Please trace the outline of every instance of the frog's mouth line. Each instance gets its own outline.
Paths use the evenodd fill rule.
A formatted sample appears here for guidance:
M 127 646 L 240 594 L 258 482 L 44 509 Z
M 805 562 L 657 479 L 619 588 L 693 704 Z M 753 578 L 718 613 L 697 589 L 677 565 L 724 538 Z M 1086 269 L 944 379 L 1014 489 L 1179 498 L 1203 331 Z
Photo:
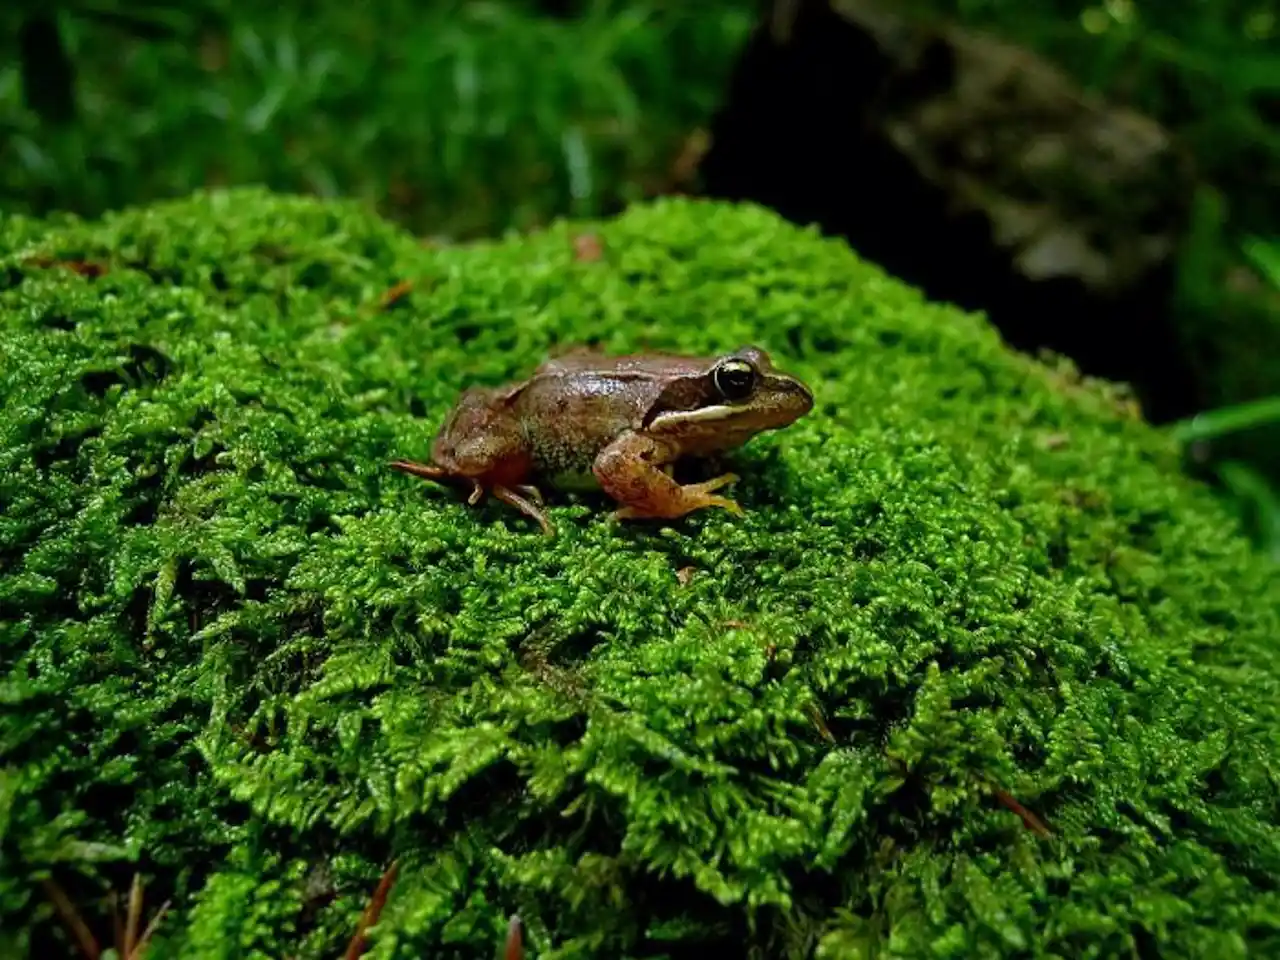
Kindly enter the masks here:
M 756 407 L 751 398 L 737 404 L 717 404 L 705 406 L 690 410 L 670 410 L 659 414 L 647 423 L 646 427 L 661 427 L 673 424 L 696 424 L 713 423 L 737 418 L 756 409 L 761 413 L 760 420 L 769 420 L 766 414 L 774 405 L 768 404 Z M 782 422 L 790 422 L 812 408 L 813 400 L 811 392 L 801 384 L 797 383 L 798 391 L 806 401 L 804 410 L 793 416 L 784 417 Z M 776 410 L 785 410 L 787 404 L 777 404 Z

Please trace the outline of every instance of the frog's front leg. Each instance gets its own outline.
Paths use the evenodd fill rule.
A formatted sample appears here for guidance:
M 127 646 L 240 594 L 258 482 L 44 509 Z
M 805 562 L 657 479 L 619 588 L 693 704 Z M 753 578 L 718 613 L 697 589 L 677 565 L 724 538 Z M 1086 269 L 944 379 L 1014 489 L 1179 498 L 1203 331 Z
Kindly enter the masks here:
M 740 515 L 743 511 L 738 504 L 722 496 L 712 495 L 714 491 L 737 480 L 737 476 L 729 473 L 701 483 L 681 485 L 667 473 L 678 452 L 673 446 L 639 433 L 626 432 L 598 454 L 592 469 L 605 492 L 622 505 L 614 514 L 621 519 L 663 518 L 674 519 L 704 507 L 719 507 Z

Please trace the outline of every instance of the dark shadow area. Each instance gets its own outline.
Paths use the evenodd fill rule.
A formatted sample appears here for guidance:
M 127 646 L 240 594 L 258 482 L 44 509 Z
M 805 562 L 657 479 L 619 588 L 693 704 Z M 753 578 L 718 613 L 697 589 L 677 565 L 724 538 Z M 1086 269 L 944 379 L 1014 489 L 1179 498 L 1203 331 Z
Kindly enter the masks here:
M 957 209 L 955 191 L 943 186 L 886 134 L 886 125 L 958 87 L 956 57 L 942 41 L 907 44 L 891 30 L 879 33 L 838 15 L 825 3 L 802 3 L 785 39 L 776 39 L 766 24 L 757 29 L 737 65 L 725 103 L 712 126 L 712 145 L 701 167 L 704 194 L 715 198 L 762 203 L 796 223 L 817 224 L 826 234 L 844 237 L 861 254 L 935 299 L 986 312 L 1010 345 L 1029 352 L 1047 349 L 1069 356 L 1086 374 L 1130 383 L 1152 422 L 1168 422 L 1201 409 L 1202 397 L 1169 316 L 1174 265 L 1168 256 L 1119 283 L 1093 284 L 1074 276 L 1032 277 L 1020 270 L 1015 251 L 995 240 L 991 218 L 980 211 Z M 993 121 L 993 137 L 1015 133 L 1020 103 Z M 1134 223 L 1135 231 L 1164 230 L 1164 224 Z M 972 172 L 971 157 L 954 157 L 955 165 Z M 931 156 L 948 166 L 945 142 Z M 1045 131 L 1053 116 L 1031 118 Z M 1034 203 L 1037 199 L 1015 191 L 1015 200 Z M 992 170 L 997 191 L 1006 188 Z

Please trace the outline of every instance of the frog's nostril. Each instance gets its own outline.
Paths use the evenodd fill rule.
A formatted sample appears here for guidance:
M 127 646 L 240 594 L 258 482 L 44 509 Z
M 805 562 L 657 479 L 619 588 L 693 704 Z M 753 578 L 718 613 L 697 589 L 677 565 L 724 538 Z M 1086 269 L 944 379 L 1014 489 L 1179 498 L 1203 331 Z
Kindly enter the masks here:
M 797 381 L 795 384 L 796 392 L 800 400 L 806 411 L 812 409 L 814 402 L 814 396 L 811 390 L 805 385 Z

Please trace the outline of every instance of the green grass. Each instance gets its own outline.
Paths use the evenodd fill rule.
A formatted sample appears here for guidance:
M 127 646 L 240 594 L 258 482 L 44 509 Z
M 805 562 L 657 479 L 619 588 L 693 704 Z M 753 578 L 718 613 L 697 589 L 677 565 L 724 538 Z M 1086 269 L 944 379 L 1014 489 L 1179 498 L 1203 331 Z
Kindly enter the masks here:
M 1280 397 L 1273 397 L 1235 406 L 1212 410 L 1175 426 L 1175 433 L 1184 444 L 1214 438 L 1238 431 L 1280 422 Z
M 737 955 L 852 957 L 1266 956 L 1280 951 L 1278 584 L 1210 490 L 1181 475 L 1177 440 L 1136 421 L 1113 391 L 1010 353 L 981 319 L 930 303 L 846 250 L 760 210 L 667 200 L 597 225 L 607 256 L 576 261 L 569 224 L 523 239 L 432 249 L 354 206 L 236 191 L 124 212 L 97 224 L 9 219 L 0 228 L 0 570 L 0 953 L 12 957 L 65 955 L 70 949 L 39 882 L 55 879 L 102 938 L 110 927 L 100 894 L 142 872 L 151 905 L 172 900 L 150 957 L 338 956 L 390 856 L 401 874 L 373 937 L 373 957 L 490 957 L 519 911 L 532 957 Z M 500 504 L 470 508 L 457 496 L 387 470 L 388 458 L 421 455 L 460 387 L 522 376 L 553 347 L 597 337 L 611 349 L 721 350 L 756 341 L 815 388 L 816 411 L 789 430 L 760 437 L 739 456 L 741 518 L 710 511 L 673 524 L 618 525 L 599 499 L 554 498 L 555 540 Z M 102 262 L 109 272 L 86 277 L 40 258 Z M 1012 798 L 1049 826 L 1044 837 L 1008 809 Z M 416 290 L 382 310 L 383 292 L 409 278 Z
M 140 39 L 112 26 L 68 14 L 63 19 L 68 50 L 79 72 L 80 117 L 66 126 L 49 125 L 24 105 L 16 60 L 0 69 L 0 206 L 37 213 L 59 208 L 92 215 L 124 204 L 179 195 L 208 184 L 264 184 L 277 189 L 365 199 L 423 235 L 475 236 L 534 226 L 560 214 L 587 216 L 610 212 L 660 186 L 689 133 L 708 119 L 751 22 L 754 5 L 736 0 L 697 8 L 660 0 L 592 0 L 574 5 L 580 16 L 563 20 L 537 14 L 534 3 L 386 0 L 363 4 L 316 4 L 297 1 L 245 15 L 223 3 L 203 3 L 204 18 L 170 16 L 177 39 Z
M 1194 461 L 1215 477 L 1263 552 L 1280 560 L 1280 364 L 1277 359 L 1280 342 L 1280 244 L 1251 236 L 1242 243 L 1239 256 L 1232 258 L 1223 226 L 1220 199 L 1208 192 L 1197 202 L 1197 224 L 1184 253 L 1178 295 L 1189 350 L 1209 390 L 1209 409 L 1170 429 Z

